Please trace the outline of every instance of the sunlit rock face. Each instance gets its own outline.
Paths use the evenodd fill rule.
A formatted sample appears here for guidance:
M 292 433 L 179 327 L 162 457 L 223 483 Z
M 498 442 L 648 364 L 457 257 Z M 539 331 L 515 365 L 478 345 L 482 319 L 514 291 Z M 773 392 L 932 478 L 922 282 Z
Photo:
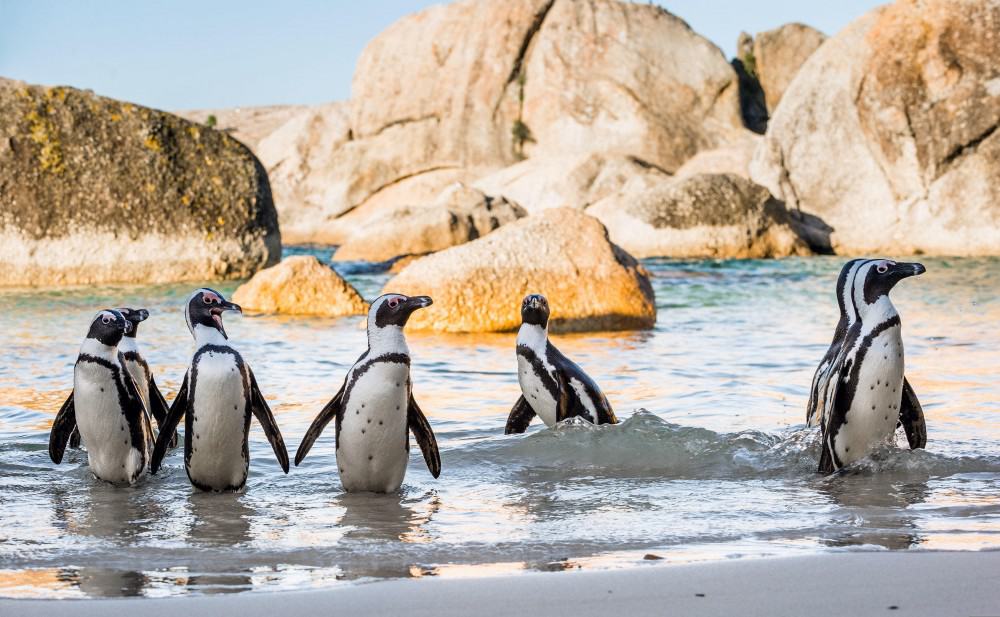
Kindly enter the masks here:
M 368 306 L 357 290 L 332 269 L 313 256 L 292 256 L 284 259 L 279 264 L 256 273 L 250 280 L 240 286 L 233 294 L 233 301 L 240 305 L 246 312 L 255 313 L 310 315 L 334 317 L 366 314 Z
M 224 134 L 165 113 L 71 88 L 34 86 L 0 79 L 0 285 L 16 286 L 205 280 L 246 277 L 279 259 L 281 250 L 277 218 L 264 168 L 244 145 Z
M 606 224 L 612 240 L 637 257 L 665 256 L 691 258 L 766 258 L 813 254 L 807 242 L 800 236 L 783 204 L 774 199 L 766 189 L 734 174 L 698 174 L 691 176 L 662 182 L 649 189 L 636 193 L 624 192 L 601 201 L 586 211 Z
M 1000 135 L 1000 63 L 1000 3 L 993 0 L 929 0 L 920 2 L 903 1 L 872 11 L 823 44 L 810 58 L 785 93 L 751 165 L 751 176 L 789 205 L 822 217 L 833 229 L 833 246 L 840 253 L 941 254 L 971 255 L 1000 253 Z
M 435 300 L 432 306 L 413 315 L 407 328 L 455 332 L 511 331 L 519 328 L 521 298 L 530 293 L 543 293 L 552 308 L 551 328 L 555 331 L 619 330 L 652 328 L 657 317 L 652 287 L 647 273 L 631 255 L 609 241 L 607 232 L 600 222 L 576 209 L 554 208 L 509 224 L 482 238 L 414 261 L 386 284 L 385 291 L 413 295 L 429 295 Z

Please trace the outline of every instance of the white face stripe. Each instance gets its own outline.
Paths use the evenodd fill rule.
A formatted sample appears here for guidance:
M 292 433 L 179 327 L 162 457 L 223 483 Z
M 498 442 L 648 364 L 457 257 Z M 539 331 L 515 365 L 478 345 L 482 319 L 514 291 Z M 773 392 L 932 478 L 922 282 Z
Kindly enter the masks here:
M 184 314 L 186 323 L 190 333 L 194 335 L 193 325 L 190 318 L 190 305 L 193 299 L 200 294 L 211 294 L 211 296 L 218 298 L 218 295 L 213 291 L 207 288 L 201 288 L 194 291 L 187 299 L 184 305 Z

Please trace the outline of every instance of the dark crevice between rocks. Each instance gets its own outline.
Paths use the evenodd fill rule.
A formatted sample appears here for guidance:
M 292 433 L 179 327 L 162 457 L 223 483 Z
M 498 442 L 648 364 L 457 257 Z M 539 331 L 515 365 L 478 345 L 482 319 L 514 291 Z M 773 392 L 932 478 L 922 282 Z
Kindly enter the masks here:
M 493 116 L 495 117 L 507 95 L 507 91 L 512 83 L 518 82 L 523 96 L 524 72 L 525 59 L 536 35 L 540 30 L 547 16 L 556 0 L 549 0 L 535 15 L 524 35 L 504 87 L 498 98 L 493 110 Z
M 738 77 L 740 110 L 743 122 L 746 128 L 758 134 L 765 134 L 768 122 L 765 94 L 756 75 L 747 68 L 743 60 L 736 58 L 730 62 Z
M 374 137 L 380 134 L 393 127 L 414 123 L 422 122 L 430 120 L 441 121 L 437 114 L 428 114 L 420 117 L 408 117 L 395 120 L 384 125 L 369 136 Z
M 797 210 L 789 210 L 788 215 L 789 224 L 798 236 L 806 243 L 811 251 L 820 255 L 834 255 L 831 238 L 834 229 L 818 216 Z
M 957 146 L 950 151 L 942 160 L 938 167 L 937 177 L 944 175 L 956 161 L 975 151 L 980 144 L 992 136 L 1000 127 L 1000 123 L 993 125 L 965 144 Z

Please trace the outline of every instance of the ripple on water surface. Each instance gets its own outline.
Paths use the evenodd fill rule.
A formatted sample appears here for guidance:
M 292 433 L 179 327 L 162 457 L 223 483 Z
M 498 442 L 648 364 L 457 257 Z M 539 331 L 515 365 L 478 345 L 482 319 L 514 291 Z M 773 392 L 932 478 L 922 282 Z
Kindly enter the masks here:
M 409 335 L 416 396 L 435 427 L 442 450 L 443 476 L 433 481 L 415 448 L 402 492 L 393 496 L 344 495 L 336 475 L 332 426 L 302 465 L 283 475 L 256 423 L 251 428 L 251 474 L 244 494 L 199 494 L 190 488 L 179 451 L 169 454 L 162 472 L 130 489 L 111 488 L 89 477 L 85 453 L 71 450 L 60 467 L 47 459 L 47 430 L 71 383 L 77 347 L 96 309 L 121 304 L 149 307 L 152 314 L 139 339 L 169 400 L 178 388 L 191 348 L 180 306 L 194 285 L 0 291 L 0 505 L 0 596 L 164 595 L 311 588 L 371 577 L 468 576 L 524 571 L 635 566 L 649 553 L 665 558 L 657 563 L 851 549 L 973 549 L 1000 548 L 1000 439 L 996 421 L 1000 260 L 926 259 L 928 274 L 902 283 L 892 294 L 903 318 L 908 374 L 925 408 L 929 430 L 928 450 L 913 452 L 887 446 L 844 473 L 824 479 L 813 474 L 818 451 L 817 434 L 801 425 L 812 371 L 829 342 L 837 313 L 832 290 L 841 259 L 814 258 L 773 261 L 646 261 L 657 293 L 659 319 L 654 331 L 561 336 L 554 341 L 600 382 L 624 423 L 610 428 L 569 422 L 550 430 L 535 426 L 524 436 L 502 436 L 506 415 L 518 395 L 512 335 Z M 249 317 L 227 320 L 227 332 L 253 367 L 292 451 L 366 345 L 360 319 Z M 367 297 L 373 297 L 389 277 L 364 263 L 337 266 Z M 310 252 L 329 260 L 329 250 L 297 248 L 291 252 Z M 224 294 L 236 285 L 216 284 Z

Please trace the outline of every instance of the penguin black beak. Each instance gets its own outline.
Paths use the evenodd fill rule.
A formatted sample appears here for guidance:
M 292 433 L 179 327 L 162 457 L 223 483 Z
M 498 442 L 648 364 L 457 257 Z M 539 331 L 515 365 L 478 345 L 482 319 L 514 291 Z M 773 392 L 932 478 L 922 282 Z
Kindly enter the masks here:
M 225 312 L 236 312 L 242 315 L 243 312 L 241 307 L 237 304 L 227 301 L 223 301 L 223 302 L 210 308 L 213 315 L 220 315 Z
M 149 315 L 148 310 L 144 309 L 137 309 L 132 312 L 132 317 L 138 322 L 142 322 L 148 319 Z
M 433 304 L 432 298 L 428 296 L 415 296 L 407 299 L 404 303 L 409 312 L 428 307 Z
M 908 277 L 920 275 L 926 272 L 925 266 L 919 263 L 897 263 L 893 268 L 896 278 L 900 280 Z

